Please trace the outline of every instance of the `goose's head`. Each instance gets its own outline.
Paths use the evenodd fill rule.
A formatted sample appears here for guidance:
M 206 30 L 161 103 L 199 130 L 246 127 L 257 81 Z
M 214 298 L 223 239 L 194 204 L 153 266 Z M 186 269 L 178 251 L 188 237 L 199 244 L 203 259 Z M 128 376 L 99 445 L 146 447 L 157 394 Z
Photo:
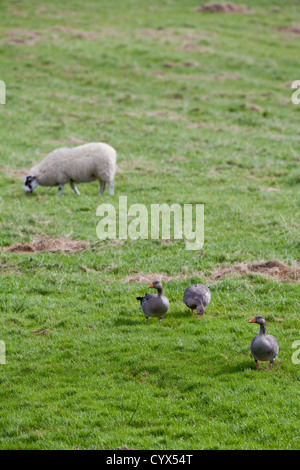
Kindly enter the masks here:
M 249 323 L 253 323 L 264 324 L 266 323 L 264 317 L 262 315 L 258 315 L 256 316 L 250 320 L 249 319 Z
M 158 280 L 156 280 L 152 282 L 148 287 L 149 288 L 154 288 L 158 290 L 162 290 L 162 285 L 160 281 Z
M 200 300 L 199 304 L 198 302 L 196 309 L 198 319 L 199 318 L 205 313 L 205 308 L 201 300 Z

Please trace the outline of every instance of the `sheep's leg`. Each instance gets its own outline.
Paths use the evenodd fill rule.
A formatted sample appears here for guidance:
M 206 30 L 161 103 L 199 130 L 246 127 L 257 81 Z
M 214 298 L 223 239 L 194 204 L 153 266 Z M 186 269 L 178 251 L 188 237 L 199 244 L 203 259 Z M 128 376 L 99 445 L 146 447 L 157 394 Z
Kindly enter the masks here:
M 74 182 L 70 183 L 71 187 L 75 193 L 75 194 L 80 195 L 80 193 Z
M 59 186 L 59 194 L 58 192 L 59 196 L 61 196 L 63 191 L 64 185 L 62 184 L 60 185 Z
M 114 181 L 110 181 L 112 182 L 109 182 L 109 195 L 114 195 Z
M 106 186 L 106 182 L 104 181 L 100 181 L 100 188 L 98 194 L 98 195 L 102 195 L 104 192 Z

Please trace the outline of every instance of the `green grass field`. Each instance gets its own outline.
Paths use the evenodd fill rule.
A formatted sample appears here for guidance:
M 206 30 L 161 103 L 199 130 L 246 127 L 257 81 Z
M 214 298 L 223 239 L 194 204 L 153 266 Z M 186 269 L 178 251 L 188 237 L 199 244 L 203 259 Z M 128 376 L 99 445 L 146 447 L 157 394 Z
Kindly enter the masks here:
M 300 24 L 300 8 L 296 0 L 239 1 L 251 9 L 250 14 L 220 14 L 196 11 L 202 0 L 97 0 L 37 2 L 1 1 L 0 48 L 0 79 L 6 83 L 6 105 L 0 105 L 0 222 L 2 247 L 48 237 L 67 237 L 92 243 L 86 250 L 74 253 L 31 252 L 26 254 L 1 251 L 0 340 L 6 343 L 6 364 L 0 365 L 0 449 L 122 449 L 299 449 L 299 398 L 300 364 L 292 363 L 293 343 L 299 339 L 299 283 L 254 273 L 213 278 L 214 270 L 243 262 L 277 260 L 291 267 L 299 261 L 300 105 L 292 104 L 290 82 L 299 79 L 299 34 L 278 29 Z M 112 203 L 117 209 L 120 195 L 128 196 L 128 205 L 139 203 L 149 208 L 153 203 L 205 204 L 205 241 L 201 251 L 186 251 L 184 240 L 98 240 L 96 209 L 100 203 Z M 78 186 L 82 196 L 76 196 L 68 186 L 60 198 L 56 189 L 38 187 L 33 196 L 24 196 L 22 176 L 56 146 L 71 146 L 90 141 L 105 141 L 119 152 L 114 196 L 97 197 L 98 182 Z M 162 273 L 165 295 L 170 299 L 170 308 L 161 323 L 152 318 L 147 325 L 135 297 L 147 292 L 147 283 L 137 281 L 152 273 Z M 250 351 L 251 340 L 258 332 L 258 326 L 246 322 L 256 314 L 265 315 L 268 333 L 275 335 L 281 349 L 270 373 L 267 363 L 261 363 L 257 372 Z M 181 298 L 187 286 L 198 281 L 211 284 L 212 300 L 200 321 L 184 306 Z

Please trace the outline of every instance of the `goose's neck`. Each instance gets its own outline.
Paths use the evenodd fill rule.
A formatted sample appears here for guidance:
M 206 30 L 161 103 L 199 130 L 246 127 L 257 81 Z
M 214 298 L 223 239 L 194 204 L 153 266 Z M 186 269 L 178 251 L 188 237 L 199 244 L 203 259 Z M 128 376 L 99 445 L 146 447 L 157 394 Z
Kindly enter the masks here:
M 201 305 L 199 306 L 203 306 L 203 303 L 201 298 L 197 296 L 195 296 L 195 303 L 197 306 Z
M 258 334 L 265 335 L 266 333 L 266 324 L 264 323 L 262 324 L 260 324 L 260 333 Z
M 163 288 L 161 287 L 162 288 L 157 288 L 157 290 L 158 296 L 162 296 L 163 292 Z

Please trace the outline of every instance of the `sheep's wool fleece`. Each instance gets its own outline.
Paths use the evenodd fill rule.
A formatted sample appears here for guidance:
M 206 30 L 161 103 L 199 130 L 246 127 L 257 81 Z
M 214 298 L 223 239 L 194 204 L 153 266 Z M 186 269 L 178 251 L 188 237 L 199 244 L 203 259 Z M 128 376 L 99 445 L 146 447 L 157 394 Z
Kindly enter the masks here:
M 45 186 L 53 186 L 70 182 L 89 182 L 97 179 L 107 182 L 113 181 L 116 167 L 116 152 L 114 148 L 104 143 L 90 143 L 71 148 L 58 148 L 46 156 L 42 162 L 31 169 L 31 174 L 36 176 L 40 185 Z

